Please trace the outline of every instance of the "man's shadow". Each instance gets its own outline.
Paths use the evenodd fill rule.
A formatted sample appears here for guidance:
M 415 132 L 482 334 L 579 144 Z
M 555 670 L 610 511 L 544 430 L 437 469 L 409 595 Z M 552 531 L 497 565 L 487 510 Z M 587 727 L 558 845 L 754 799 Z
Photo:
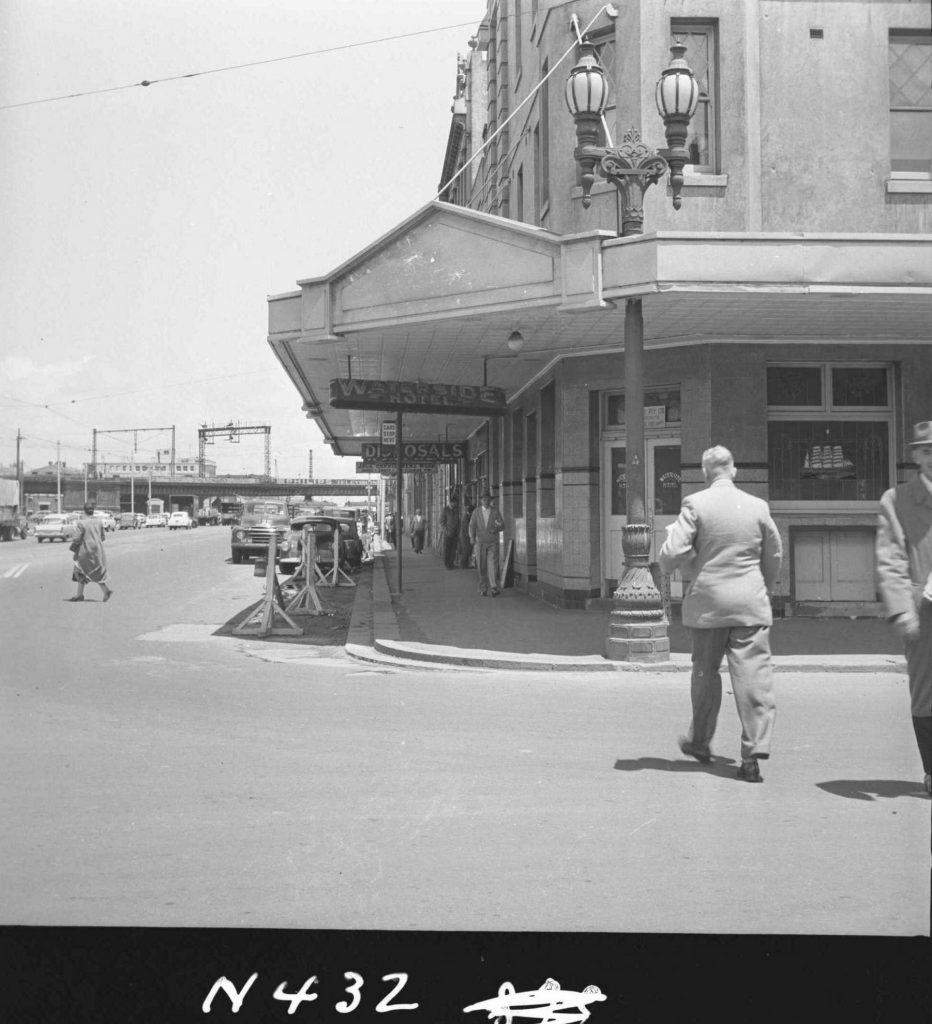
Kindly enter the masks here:
M 844 779 L 818 783 L 817 787 L 830 794 L 856 800 L 874 801 L 880 798 L 915 797 L 927 798 L 924 786 L 920 783 L 898 780 L 881 779 L 871 780 L 850 780 Z
M 636 771 L 649 770 L 670 772 L 701 773 L 724 777 L 733 778 L 735 762 L 732 758 L 713 756 L 711 762 L 704 764 L 691 760 L 672 760 L 664 758 L 648 757 L 626 760 L 616 760 L 614 764 L 614 770 L 623 771 Z

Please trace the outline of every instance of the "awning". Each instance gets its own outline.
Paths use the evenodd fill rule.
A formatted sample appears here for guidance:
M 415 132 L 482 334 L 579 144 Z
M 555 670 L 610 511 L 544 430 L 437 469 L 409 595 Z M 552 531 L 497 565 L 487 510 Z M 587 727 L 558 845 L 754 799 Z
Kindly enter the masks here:
M 604 230 L 562 237 L 534 226 L 434 201 L 327 276 L 298 281 L 299 290 L 269 298 L 269 343 L 297 390 L 307 415 L 316 420 L 336 455 L 359 455 L 361 443 L 378 439 L 380 423 L 391 413 L 331 408 L 330 381 L 342 378 L 472 385 L 491 384 L 513 396 L 560 358 L 623 350 L 625 299 L 642 298 L 646 349 L 722 341 L 760 341 L 876 344 L 927 341 L 932 334 L 932 262 L 929 258 L 930 235 L 656 233 L 621 239 Z M 460 441 L 481 421 L 453 413 L 417 413 L 405 417 L 405 435 L 421 440 Z M 518 329 L 526 341 L 517 355 L 508 349 L 507 340 Z

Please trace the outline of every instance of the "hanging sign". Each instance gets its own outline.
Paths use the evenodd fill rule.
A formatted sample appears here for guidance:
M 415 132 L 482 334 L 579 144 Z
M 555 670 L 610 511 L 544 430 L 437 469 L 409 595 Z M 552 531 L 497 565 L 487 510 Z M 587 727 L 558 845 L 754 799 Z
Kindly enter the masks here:
M 407 441 L 402 443 L 402 460 L 408 461 L 454 462 L 466 456 L 466 443 L 459 442 Z M 362 443 L 360 453 L 364 460 L 387 461 L 397 460 L 398 449 L 396 444 Z
M 504 415 L 506 408 L 505 391 L 496 387 L 476 385 L 353 379 L 331 379 L 330 386 L 331 406 L 335 408 L 472 415 L 485 416 Z
M 381 443 L 384 445 L 395 445 L 397 442 L 397 425 L 396 421 L 381 421 Z

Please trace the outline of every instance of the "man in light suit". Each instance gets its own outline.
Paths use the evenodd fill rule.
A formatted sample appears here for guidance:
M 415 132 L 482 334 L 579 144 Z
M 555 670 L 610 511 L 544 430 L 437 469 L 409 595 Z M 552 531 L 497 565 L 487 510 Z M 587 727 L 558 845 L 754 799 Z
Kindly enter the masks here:
M 924 770 L 924 784 L 927 793 L 932 794 L 932 420 L 915 424 L 912 439 L 908 446 L 919 471 L 912 480 L 887 491 L 882 496 L 876 543 L 878 586 L 892 625 L 905 642 L 912 720 Z
M 490 587 L 493 598 L 499 594 L 499 535 L 504 529 L 504 521 L 499 511 L 491 507 L 492 495 L 486 490 L 480 497 L 480 506 L 473 511 L 469 523 L 469 538 L 474 547 L 479 578 L 480 596 L 487 596 Z
M 731 453 L 720 445 L 703 452 L 702 467 L 707 489 L 684 497 L 679 517 L 670 527 L 658 557 L 664 573 L 683 567 L 683 575 L 692 577 L 683 601 L 683 622 L 690 630 L 692 641 L 692 722 L 689 735 L 680 739 L 680 750 L 702 763 L 708 763 L 722 697 L 720 668 L 723 656 L 727 656 L 733 691 L 742 728 L 740 780 L 762 782 L 758 760 L 769 758 L 775 713 L 769 637 L 772 615 L 769 593 L 778 580 L 783 546 L 766 502 L 734 487 L 736 471 Z

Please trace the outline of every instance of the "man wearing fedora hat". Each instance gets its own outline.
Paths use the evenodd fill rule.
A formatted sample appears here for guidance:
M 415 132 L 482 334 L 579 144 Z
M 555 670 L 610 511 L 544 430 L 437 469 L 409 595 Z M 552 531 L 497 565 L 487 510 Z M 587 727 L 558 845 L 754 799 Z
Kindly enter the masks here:
M 920 468 L 913 480 L 886 491 L 882 497 L 876 542 L 878 586 L 890 621 L 905 643 L 913 725 L 922 760 L 926 793 L 932 794 L 932 420 L 914 424 L 912 439 L 908 444 L 911 458 Z
M 479 576 L 479 590 L 481 596 L 487 596 L 490 589 L 493 597 L 499 595 L 499 535 L 504 529 L 504 521 L 499 511 L 491 507 L 492 494 L 487 490 L 480 495 L 480 505 L 473 511 L 469 524 L 469 537 L 474 547 L 477 568 Z

